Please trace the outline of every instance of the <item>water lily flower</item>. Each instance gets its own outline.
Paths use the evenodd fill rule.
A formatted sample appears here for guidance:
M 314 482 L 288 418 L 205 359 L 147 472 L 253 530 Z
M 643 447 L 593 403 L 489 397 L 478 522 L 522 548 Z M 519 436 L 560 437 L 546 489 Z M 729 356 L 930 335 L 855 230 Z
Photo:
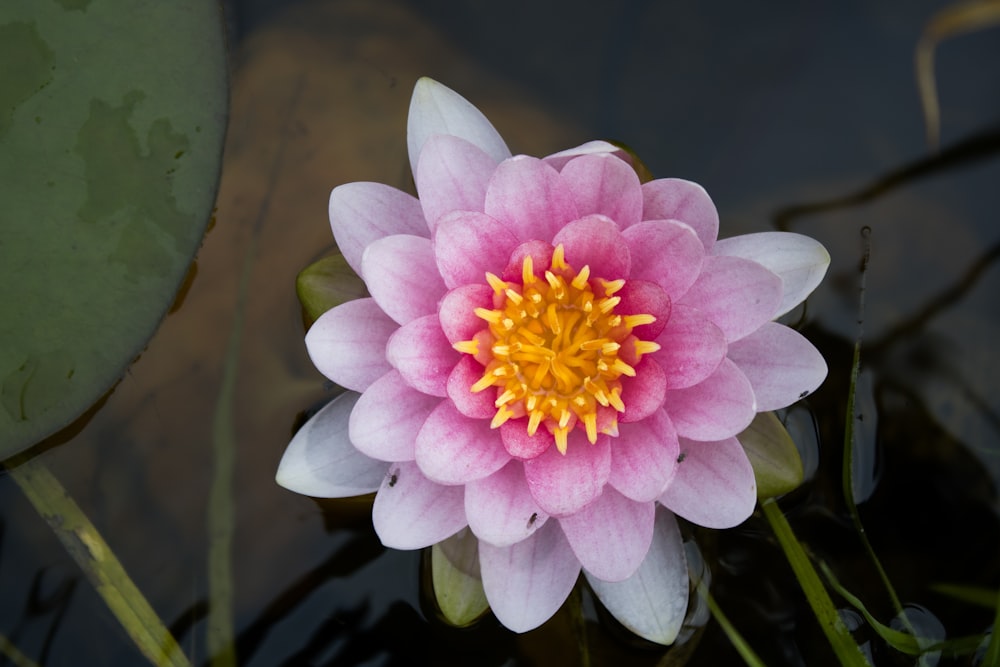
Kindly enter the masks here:
M 773 321 L 799 304 L 821 282 L 830 258 L 820 243 L 799 234 L 768 232 L 717 240 L 719 215 L 702 186 L 672 177 L 641 183 L 627 153 L 600 140 L 540 159 L 512 153 L 481 111 L 443 84 L 425 78 L 417 81 L 409 111 L 407 141 L 418 198 L 383 184 L 356 182 L 334 188 L 328 205 L 333 234 L 345 260 L 365 282 L 370 297 L 343 303 L 319 317 L 305 336 L 310 357 L 323 375 L 348 390 L 313 417 L 296 435 L 279 465 L 278 483 L 311 496 L 343 497 L 374 492 L 373 528 L 386 547 L 421 549 L 469 529 L 477 539 L 482 586 L 495 616 L 518 633 L 538 627 L 562 606 L 581 573 L 612 615 L 641 636 L 667 645 L 675 639 L 687 608 L 688 574 L 676 516 L 709 528 L 735 527 L 751 515 L 757 499 L 754 472 L 738 437 L 758 413 L 785 407 L 817 388 L 828 372 L 822 357 L 800 333 Z

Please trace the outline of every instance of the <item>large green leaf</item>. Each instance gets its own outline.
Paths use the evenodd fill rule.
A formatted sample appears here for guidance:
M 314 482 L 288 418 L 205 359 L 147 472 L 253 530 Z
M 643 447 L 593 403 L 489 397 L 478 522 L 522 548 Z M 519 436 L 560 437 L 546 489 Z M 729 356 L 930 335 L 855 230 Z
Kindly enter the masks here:
M 219 7 L 208 0 L 173 0 L 161 3 L 126 0 L 4 0 L 0 5 L 0 213 L 0 459 L 13 455 L 70 423 L 111 387 L 144 347 L 173 300 L 204 233 L 217 186 L 227 102 L 224 41 Z

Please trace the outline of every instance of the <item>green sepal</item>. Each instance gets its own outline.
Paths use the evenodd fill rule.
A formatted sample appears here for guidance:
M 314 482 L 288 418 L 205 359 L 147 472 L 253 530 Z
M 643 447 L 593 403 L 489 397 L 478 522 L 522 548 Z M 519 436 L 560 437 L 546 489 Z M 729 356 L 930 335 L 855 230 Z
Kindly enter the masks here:
M 468 627 L 481 618 L 489 608 L 480 575 L 478 553 L 478 540 L 469 529 L 465 528 L 455 535 L 431 547 L 431 559 L 432 583 L 435 601 L 445 620 L 450 624 L 457 627 Z
M 368 297 L 369 295 L 363 280 L 355 273 L 340 253 L 323 258 L 308 266 L 299 273 L 296 280 L 296 292 L 307 318 L 310 323 L 319 318 L 322 314 L 336 306 L 351 300 Z
M 757 497 L 761 500 L 782 495 L 795 489 L 802 483 L 804 476 L 803 466 L 799 452 L 787 430 L 773 412 L 758 413 L 750 426 L 738 436 L 750 461 L 753 468 L 757 486 Z

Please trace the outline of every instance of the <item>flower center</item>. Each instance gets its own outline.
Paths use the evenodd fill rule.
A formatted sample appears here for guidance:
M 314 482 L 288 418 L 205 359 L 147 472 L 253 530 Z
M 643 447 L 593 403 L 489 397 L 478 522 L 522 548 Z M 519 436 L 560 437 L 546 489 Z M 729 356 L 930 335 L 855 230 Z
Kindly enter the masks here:
M 559 451 L 565 455 L 568 433 L 581 421 L 591 444 L 596 442 L 598 432 L 617 433 L 617 413 L 625 412 L 620 376 L 636 376 L 635 365 L 643 355 L 660 349 L 655 342 L 639 340 L 632 333 L 633 328 L 656 321 L 651 314 L 615 314 L 622 297 L 616 295 L 624 286 L 626 281 L 592 278 L 587 264 L 576 273 L 565 260 L 563 245 L 555 247 L 551 262 L 542 279 L 535 275 L 531 255 L 523 259 L 521 285 L 487 272 L 486 279 L 494 291 L 494 309 L 477 308 L 474 313 L 489 325 L 471 340 L 454 343 L 454 349 L 474 356 L 484 367 L 483 377 L 470 387 L 473 393 L 496 387 L 496 413 L 490 425 L 494 429 L 513 418 L 527 417 L 527 434 L 532 437 L 543 424 L 552 435 Z

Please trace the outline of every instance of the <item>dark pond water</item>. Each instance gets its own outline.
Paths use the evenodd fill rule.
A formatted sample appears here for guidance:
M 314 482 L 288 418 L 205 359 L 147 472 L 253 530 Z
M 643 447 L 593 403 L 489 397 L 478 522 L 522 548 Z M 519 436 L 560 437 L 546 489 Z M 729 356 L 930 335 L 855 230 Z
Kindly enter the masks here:
M 239 662 L 245 665 L 328 665 L 741 664 L 724 634 L 712 621 L 685 646 L 668 651 L 627 638 L 583 595 L 585 634 L 566 612 L 526 636 L 511 635 L 489 616 L 471 631 L 456 631 L 435 620 L 433 607 L 421 596 L 422 554 L 384 551 L 373 534 L 366 501 L 316 503 L 275 486 L 273 472 L 300 415 L 331 397 L 305 355 L 293 280 L 298 270 L 333 249 L 325 215 L 329 188 L 346 181 L 377 180 L 408 188 L 404 136 L 406 105 L 415 78 L 428 74 L 457 89 L 486 112 L 516 151 L 542 155 L 594 138 L 620 139 L 635 149 L 656 176 L 679 176 L 703 183 L 720 207 L 723 236 L 783 227 L 819 238 L 834 256 L 828 278 L 810 300 L 802 328 L 830 362 L 830 378 L 789 420 L 806 449 L 818 445 L 807 484 L 780 502 L 800 538 L 885 623 L 895 612 L 847 514 L 840 483 L 844 416 L 857 316 L 864 227 L 871 229 L 859 403 L 861 521 L 915 625 L 951 638 L 988 632 L 994 612 L 939 593 L 938 583 L 1000 587 L 1000 355 L 995 354 L 1000 332 L 1000 217 L 1000 28 L 975 31 L 944 41 L 937 55 L 942 151 L 929 151 L 914 73 L 914 50 L 926 23 L 947 3 L 932 1 L 779 3 L 703 2 L 380 2 L 237 3 L 229 9 L 233 74 L 232 114 L 216 217 L 183 302 L 92 420 L 38 453 L 86 511 L 196 664 L 207 664 L 209 499 L 227 437 L 234 443 L 231 505 L 221 515 L 232 534 L 232 590 Z M 54 536 L 8 477 L 0 476 L 0 631 L 30 659 L 44 665 L 142 665 L 141 658 Z M 694 532 L 713 575 L 713 595 L 768 665 L 836 665 L 766 521 L 756 516 L 735 530 Z M 843 600 L 834 596 L 878 666 L 916 664 L 888 648 Z M 939 664 L 977 664 L 968 656 L 942 659 Z

